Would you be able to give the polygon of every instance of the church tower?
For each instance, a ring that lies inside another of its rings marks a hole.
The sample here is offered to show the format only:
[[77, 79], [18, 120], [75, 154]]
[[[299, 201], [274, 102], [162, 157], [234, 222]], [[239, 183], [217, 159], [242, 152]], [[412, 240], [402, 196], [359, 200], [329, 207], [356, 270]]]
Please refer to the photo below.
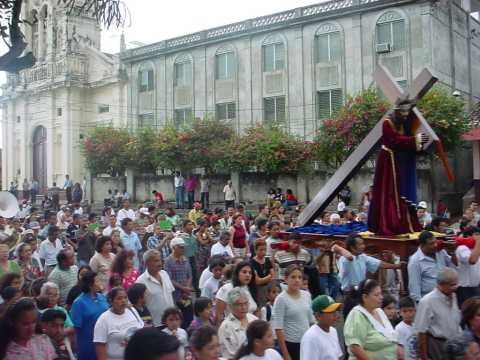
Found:
[[2, 182], [4, 189], [12, 180], [21, 184], [25, 178], [29, 180], [36, 179], [44, 192], [54, 182], [60, 185], [67, 173], [75, 181], [80, 182], [86, 172], [83, 162], [80, 143], [84, 133], [99, 122], [103, 123], [121, 121], [123, 105], [118, 103], [124, 99], [119, 59], [117, 55], [101, 53], [101, 28], [94, 17], [87, 13], [80, 13], [74, 9], [69, 12], [62, 2], [55, 0], [24, 0], [21, 18], [26, 19], [23, 31], [29, 47], [36, 59], [34, 66], [14, 74], [8, 74], [0, 102], [3, 113], [3, 144], [2, 161], [3, 165]]

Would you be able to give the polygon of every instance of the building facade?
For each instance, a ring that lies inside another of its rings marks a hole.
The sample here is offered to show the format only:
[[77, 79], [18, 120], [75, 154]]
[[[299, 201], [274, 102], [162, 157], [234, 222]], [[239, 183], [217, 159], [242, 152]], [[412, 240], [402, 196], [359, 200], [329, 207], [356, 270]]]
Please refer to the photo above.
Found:
[[24, 1], [23, 18], [39, 20], [32, 26], [25, 25], [24, 33], [37, 61], [34, 67], [7, 76], [7, 82], [2, 88], [3, 92], [0, 101], [2, 108], [2, 138], [3, 142], [2, 163], [3, 167], [2, 182], [4, 189], [15, 179], [20, 185], [24, 179], [37, 179], [43, 189], [55, 182], [62, 184], [66, 173], [74, 180], [80, 182], [85, 172], [79, 142], [89, 126], [104, 123], [113, 123], [117, 126], [124, 126], [126, 87], [126, 80], [118, 57], [100, 52], [100, 27], [94, 18], [85, 14], [67, 15], [66, 9], [55, 0]]
[[383, 63], [401, 86], [407, 86], [424, 67], [428, 67], [439, 79], [441, 84], [459, 92], [472, 104], [480, 99], [480, 23], [469, 14], [480, 9], [478, 0], [427, 1], [399, 0], [334, 0], [206, 30], [121, 52], [118, 57], [100, 53], [100, 30], [90, 17], [69, 16], [52, 1], [38, 1], [37, 5], [29, 4], [27, 11], [40, 13], [40, 28], [32, 28], [29, 34], [33, 49], [40, 59], [34, 68], [10, 76], [1, 99], [3, 110], [3, 185], [8, 184], [12, 179], [41, 178], [46, 186], [68, 174], [77, 179], [86, 174], [78, 147], [83, 129], [105, 122], [132, 128], [151, 126], [160, 129], [168, 123], [181, 127], [196, 118], [214, 117], [227, 122], [239, 132], [260, 121], [278, 124], [306, 139], [314, 136], [320, 122], [331, 116], [341, 105], [347, 96], [373, 85], [372, 74], [377, 63]]

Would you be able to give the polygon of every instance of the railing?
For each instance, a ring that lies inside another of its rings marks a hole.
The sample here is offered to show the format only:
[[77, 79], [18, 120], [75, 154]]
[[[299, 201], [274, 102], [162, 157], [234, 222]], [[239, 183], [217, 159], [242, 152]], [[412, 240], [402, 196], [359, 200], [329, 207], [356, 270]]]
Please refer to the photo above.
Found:
[[88, 66], [86, 57], [82, 55], [69, 55], [54, 62], [37, 64], [31, 68], [23, 70], [17, 75], [12, 75], [11, 82], [9, 77], [9, 82], [12, 86], [25, 85], [29, 85], [50, 80], [67, 77], [72, 80], [84, 81], [87, 80]]
[[316, 15], [356, 7], [354, 6], [365, 5], [382, 1], [383, 0], [332, 0], [327, 2], [286, 11], [270, 15], [247, 20], [240, 22], [227, 25], [163, 41], [133, 49], [129, 49], [121, 54], [122, 59], [126, 59], [132, 57], [145, 55], [162, 50], [172, 49], [180, 46], [193, 44], [208, 40], [220, 39], [224, 37], [242, 33], [252, 29], [257, 30], [270, 27], [271, 26], [305, 18]]

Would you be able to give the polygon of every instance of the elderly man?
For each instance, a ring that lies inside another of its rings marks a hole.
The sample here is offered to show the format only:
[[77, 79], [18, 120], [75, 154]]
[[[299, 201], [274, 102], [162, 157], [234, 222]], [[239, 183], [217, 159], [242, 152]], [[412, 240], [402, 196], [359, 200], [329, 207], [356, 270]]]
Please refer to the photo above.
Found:
[[73, 249], [70, 247], [61, 250], [57, 255], [57, 265], [49, 275], [48, 280], [54, 283], [58, 286], [59, 290], [59, 304], [63, 306], [65, 303], [69, 292], [77, 283], [77, 278], [78, 268], [75, 264], [75, 255]]
[[189, 299], [193, 291], [192, 284], [192, 270], [188, 259], [184, 256], [185, 248], [185, 241], [180, 237], [176, 237], [171, 240], [170, 245], [173, 251], [166, 259], [164, 265], [164, 269], [169, 275], [173, 285], [175, 286], [174, 299], [177, 301], [181, 299]]
[[152, 249], [145, 252], [143, 256], [143, 259], [147, 269], [135, 282], [144, 284], [147, 289], [147, 307], [151, 313], [154, 326], [162, 326], [162, 317], [164, 310], [175, 305], [172, 294], [175, 289], [167, 272], [160, 269], [162, 268], [162, 264], [160, 252]]
[[249, 296], [243, 288], [235, 287], [227, 294], [227, 304], [229, 305], [230, 313], [224, 320], [221, 325], [218, 332], [221, 349], [222, 357], [226, 359], [233, 359], [240, 346], [246, 341], [246, 330], [249, 323], [257, 319], [254, 315], [248, 313], [249, 301]]
[[455, 270], [448, 268], [444, 268], [437, 273], [436, 280], [437, 286], [429, 293], [424, 296], [419, 302], [414, 323], [415, 323], [415, 329], [418, 334], [418, 345], [421, 360], [440, 360], [445, 359], [445, 355], [444, 346], [447, 339], [451, 339], [461, 335], [462, 331], [460, 327], [461, 314], [458, 305], [455, 292], [458, 286], [458, 276]]
[[428, 231], [423, 231], [419, 237], [419, 248], [409, 259], [408, 267], [409, 289], [410, 297], [417, 302], [425, 295], [430, 292], [435, 288], [436, 284], [437, 275], [439, 271], [446, 267], [453, 267], [454, 265], [451, 258], [444, 249], [437, 252], [436, 239], [432, 233]]

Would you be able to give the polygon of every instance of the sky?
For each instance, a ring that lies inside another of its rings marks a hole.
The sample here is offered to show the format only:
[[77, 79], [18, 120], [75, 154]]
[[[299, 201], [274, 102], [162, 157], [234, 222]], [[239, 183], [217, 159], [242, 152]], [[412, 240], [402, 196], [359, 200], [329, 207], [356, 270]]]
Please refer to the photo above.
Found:
[[319, 0], [224, 0], [208, 0], [204, 1], [182, 0], [167, 1], [163, 0], [124, 0], [128, 13], [124, 28], [112, 28], [103, 32], [102, 37], [102, 50], [106, 52], [115, 53], [119, 51], [119, 38], [123, 29], [128, 47], [135, 47], [131, 42], [138, 42], [147, 44], [227, 24], [265, 15], [325, 1]]

